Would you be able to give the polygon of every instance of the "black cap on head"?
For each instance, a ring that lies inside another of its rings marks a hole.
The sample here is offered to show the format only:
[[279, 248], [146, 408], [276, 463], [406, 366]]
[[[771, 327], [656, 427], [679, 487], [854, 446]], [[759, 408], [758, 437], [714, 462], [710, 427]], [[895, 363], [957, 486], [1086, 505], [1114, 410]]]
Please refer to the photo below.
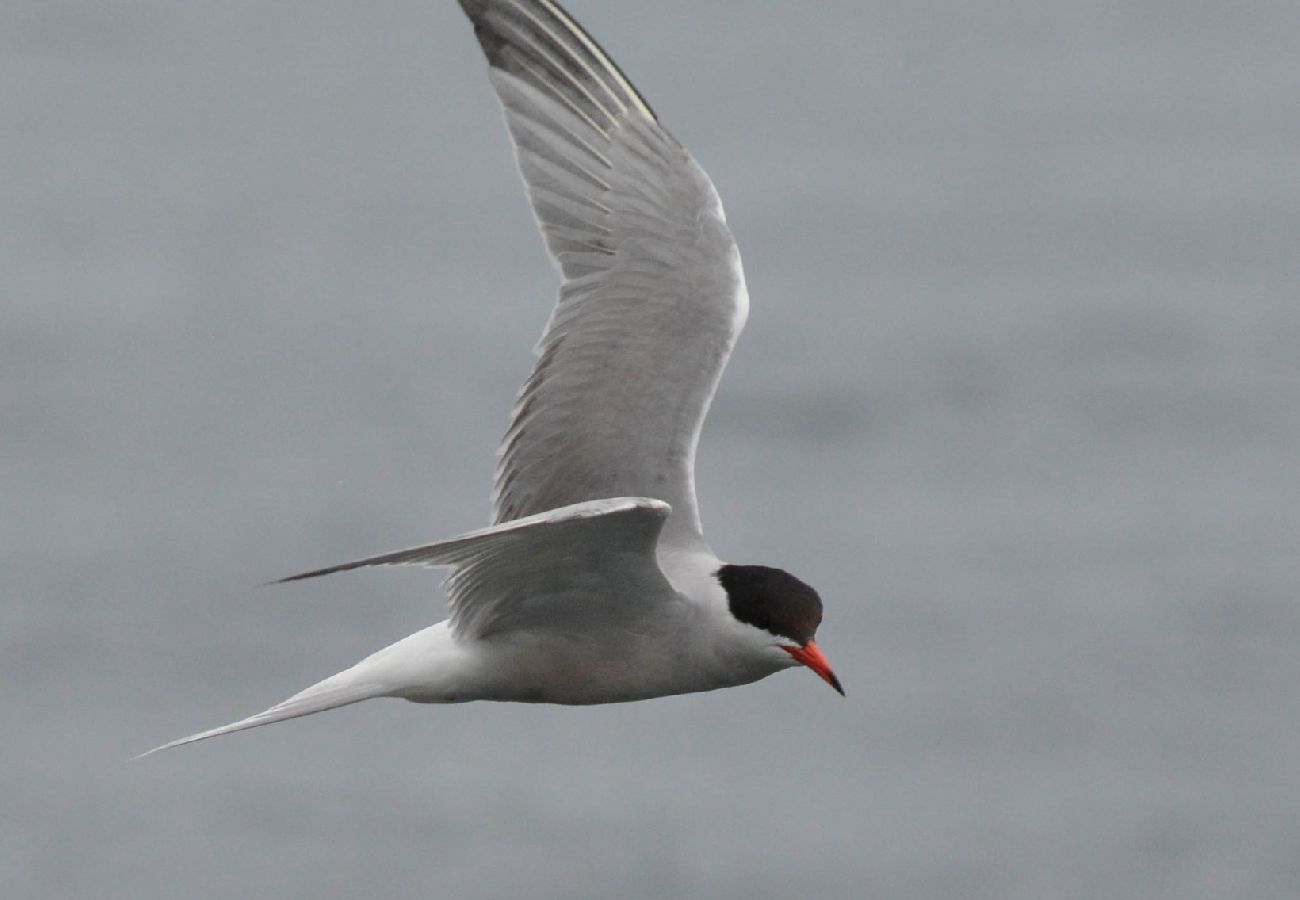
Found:
[[727, 594], [730, 612], [737, 620], [788, 639], [802, 647], [812, 640], [822, 618], [822, 604], [819, 596], [813, 588], [781, 569], [754, 565], [724, 565], [715, 574]]

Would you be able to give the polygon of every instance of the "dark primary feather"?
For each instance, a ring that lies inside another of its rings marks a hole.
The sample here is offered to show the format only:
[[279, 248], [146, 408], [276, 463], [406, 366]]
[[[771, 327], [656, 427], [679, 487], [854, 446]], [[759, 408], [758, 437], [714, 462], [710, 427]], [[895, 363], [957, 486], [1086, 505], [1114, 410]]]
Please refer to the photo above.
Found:
[[599, 125], [611, 124], [625, 108], [634, 107], [650, 119], [656, 119], [653, 110], [600, 45], [557, 3], [547, 0], [460, 0], [461, 7], [473, 23], [475, 34], [490, 64], [577, 105]]

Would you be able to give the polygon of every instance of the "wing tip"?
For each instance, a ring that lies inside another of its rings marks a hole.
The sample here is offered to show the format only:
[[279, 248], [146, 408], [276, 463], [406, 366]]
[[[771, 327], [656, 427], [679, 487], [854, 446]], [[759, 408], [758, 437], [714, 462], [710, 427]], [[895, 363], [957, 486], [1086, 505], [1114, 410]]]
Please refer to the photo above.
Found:
[[262, 583], [259, 587], [269, 587], [319, 577], [327, 574], [331, 574], [333, 570], [328, 569], [315, 570], [287, 576], [267, 582]]
[[366, 558], [291, 575], [265, 583], [261, 586], [266, 587], [301, 581], [354, 570], [371, 566], [385, 564], [385, 557], [389, 555]]
[[500, 59], [502, 51], [507, 45], [506, 39], [492, 27], [487, 15], [490, 4], [487, 0], [459, 0], [459, 5], [472, 24], [475, 36], [490, 65], [501, 69]]
[[558, 24], [576, 38], [581, 49], [574, 51], [581, 55], [589, 55], [596, 67], [605, 70], [616, 82], [615, 94], [620, 90], [627, 95], [615, 98], [621, 103], [627, 102], [648, 119], [657, 123], [659, 117], [618, 65], [585, 28], [555, 0], [512, 0], [508, 5], [496, 0], [458, 0], [461, 9], [472, 23], [475, 35], [491, 67], [508, 72], [517, 67], [509, 62], [508, 53], [513, 40], [494, 22], [493, 10], [497, 9], [499, 15], [505, 14], [502, 6], [517, 14], [530, 7], [534, 12], [525, 15], [541, 14]]

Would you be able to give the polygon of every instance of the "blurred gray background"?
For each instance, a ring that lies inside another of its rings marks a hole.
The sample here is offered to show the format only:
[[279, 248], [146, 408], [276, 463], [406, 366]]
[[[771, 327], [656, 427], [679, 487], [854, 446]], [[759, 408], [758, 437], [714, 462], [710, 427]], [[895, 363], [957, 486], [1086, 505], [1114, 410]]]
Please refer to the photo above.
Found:
[[1300, 896], [1300, 310], [1299, 23], [1294, 2], [704, 2], [570, 3], [715, 179], [744, 252], [753, 312], [702, 441], [699, 481], [707, 532], [724, 559], [784, 565], [819, 587], [829, 610], [819, 640], [850, 692], [843, 701], [805, 671], [714, 694], [592, 709], [476, 704], [442, 709], [379, 701], [128, 763], [150, 745], [254, 712], [443, 615], [434, 572], [378, 571], [267, 590], [256, 584], [304, 568], [454, 534], [486, 523], [494, 447], [555, 293], [475, 41], [452, 0], [221, 2], [10, 0], [0, 30], [0, 676], [2, 680], [0, 890], [6, 898], [355, 897], [1289, 898]]

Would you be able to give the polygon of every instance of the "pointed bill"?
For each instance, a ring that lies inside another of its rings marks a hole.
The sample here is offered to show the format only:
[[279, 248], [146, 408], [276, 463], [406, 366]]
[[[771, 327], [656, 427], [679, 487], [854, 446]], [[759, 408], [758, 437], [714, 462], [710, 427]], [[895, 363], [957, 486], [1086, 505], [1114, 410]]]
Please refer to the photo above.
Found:
[[842, 696], [846, 696], [844, 691], [838, 679], [832, 671], [828, 662], [814, 641], [810, 641], [802, 647], [789, 645], [783, 647], [796, 661], [809, 668], [826, 682]]

